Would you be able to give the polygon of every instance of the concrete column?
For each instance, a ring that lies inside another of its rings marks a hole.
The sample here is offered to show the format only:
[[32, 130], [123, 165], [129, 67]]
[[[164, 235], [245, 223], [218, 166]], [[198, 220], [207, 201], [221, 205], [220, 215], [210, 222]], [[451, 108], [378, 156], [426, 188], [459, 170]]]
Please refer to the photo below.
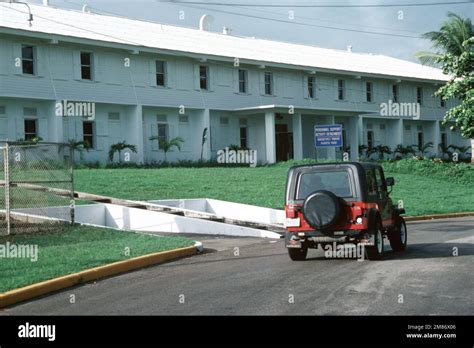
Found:
[[359, 142], [360, 144], [364, 144], [365, 143], [364, 136], [364, 123], [363, 121], [364, 119], [362, 115], [359, 115], [358, 118], [357, 123], [357, 127], [359, 138]]
[[[197, 135], [199, 154], [199, 159], [202, 151], [202, 158], [205, 162], [211, 159], [211, 144], [212, 140], [211, 137], [217, 137], [217, 134], [211, 134], [210, 110], [207, 108], [202, 110], [201, 115], [201, 126], [198, 130], [198, 137]], [[206, 140], [202, 146], [202, 136], [203, 132], [207, 127], [207, 131]]]
[[394, 148], [399, 144], [403, 144], [403, 119], [401, 118], [395, 121], [395, 125], [393, 131], [393, 137], [392, 137], [394, 141]]
[[349, 140], [350, 152], [350, 159], [353, 161], [357, 161], [359, 156], [359, 118], [357, 117], [351, 117], [349, 120], [349, 131], [348, 131], [350, 142]]
[[[327, 149], [326, 147], [327, 153], [327, 159], [335, 160], [336, 158], [336, 148], [334, 147], [328, 147]], [[328, 124], [335, 124], [335, 117], [333, 116], [329, 116], [328, 119]]]
[[292, 116], [293, 138], [293, 144], [294, 158], [295, 160], [299, 160], [303, 159], [303, 144], [302, 121], [302, 115], [300, 114], [295, 114]]
[[267, 163], [276, 163], [276, 154], [275, 131], [275, 112], [265, 112], [265, 137], [266, 159]]
[[144, 163], [145, 159], [144, 150], [144, 141], [148, 141], [148, 139], [144, 139], [143, 128], [143, 110], [142, 105], [136, 105], [128, 108], [127, 112], [128, 111], [126, 119], [127, 127], [127, 133], [126, 137], [128, 142], [135, 145], [138, 153], [132, 155], [136, 163]]
[[432, 154], [437, 155], [438, 151], [438, 144], [442, 143], [441, 142], [441, 137], [439, 121], [437, 120], [435, 120], [432, 125], [433, 129], [432, 136], [433, 148], [432, 146], [431, 152]]
[[56, 115], [56, 106], [58, 103], [61, 104], [62, 100], [56, 100], [51, 102], [47, 109], [48, 131], [48, 138], [43, 140], [50, 142], [59, 142], [61, 143], [65, 141], [63, 138], [63, 119], [62, 115]]

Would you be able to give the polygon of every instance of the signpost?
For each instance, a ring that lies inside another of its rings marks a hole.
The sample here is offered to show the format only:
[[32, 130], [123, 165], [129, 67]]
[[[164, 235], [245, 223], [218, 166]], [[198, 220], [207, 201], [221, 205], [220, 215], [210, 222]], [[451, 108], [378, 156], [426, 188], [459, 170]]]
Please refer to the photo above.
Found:
[[343, 136], [342, 125], [340, 124], [335, 124], [331, 125], [314, 125], [314, 130], [315, 148], [322, 147], [343, 147], [342, 140]]

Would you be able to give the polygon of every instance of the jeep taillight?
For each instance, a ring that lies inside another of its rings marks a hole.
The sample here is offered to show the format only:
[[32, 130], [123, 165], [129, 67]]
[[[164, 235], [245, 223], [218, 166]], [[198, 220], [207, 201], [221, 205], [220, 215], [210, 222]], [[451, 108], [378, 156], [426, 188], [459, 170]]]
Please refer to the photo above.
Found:
[[288, 204], [286, 210], [286, 215], [288, 218], [292, 218], [296, 217], [297, 213], [296, 215], [295, 205], [293, 204]]

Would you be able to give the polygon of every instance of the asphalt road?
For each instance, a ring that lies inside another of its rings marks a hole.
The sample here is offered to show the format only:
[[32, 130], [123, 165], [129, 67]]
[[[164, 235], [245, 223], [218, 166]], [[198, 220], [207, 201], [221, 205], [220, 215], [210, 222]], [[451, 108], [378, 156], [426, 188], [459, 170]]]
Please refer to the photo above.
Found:
[[[0, 313], [6, 315], [224, 315], [242, 314], [257, 315], [299, 314], [322, 315], [405, 315], [474, 315], [474, 217], [408, 223], [408, 250], [403, 253], [393, 253], [386, 241], [386, 258], [382, 261], [365, 261], [334, 259], [325, 259], [322, 250], [311, 250], [307, 261], [299, 262], [290, 261], [282, 240], [274, 241], [259, 239], [230, 239], [222, 238], [203, 241], [205, 245], [218, 250], [77, 287], [10, 308]], [[69, 303], [71, 293], [75, 295], [76, 303]], [[458, 256], [453, 256], [454, 247], [458, 249]], [[239, 256], [234, 255], [236, 245], [239, 252]]]

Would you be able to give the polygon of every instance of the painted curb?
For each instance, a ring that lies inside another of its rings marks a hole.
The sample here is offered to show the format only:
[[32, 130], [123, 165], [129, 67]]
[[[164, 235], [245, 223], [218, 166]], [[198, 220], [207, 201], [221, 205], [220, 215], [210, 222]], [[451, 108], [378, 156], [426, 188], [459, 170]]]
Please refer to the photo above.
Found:
[[440, 214], [430, 215], [416, 216], [412, 216], [404, 217], [405, 221], [416, 221], [431, 220], [438, 219], [455, 218], [471, 216], [474, 216], [474, 212], [462, 212], [464, 213], [460, 213]]
[[103, 278], [127, 272], [149, 266], [180, 258], [193, 255], [199, 252], [195, 245], [190, 247], [182, 248], [156, 253], [141, 256], [97, 267], [72, 274], [63, 276], [27, 286], [22, 288], [12, 290], [0, 294], [0, 308], [2, 308], [53, 292]]

